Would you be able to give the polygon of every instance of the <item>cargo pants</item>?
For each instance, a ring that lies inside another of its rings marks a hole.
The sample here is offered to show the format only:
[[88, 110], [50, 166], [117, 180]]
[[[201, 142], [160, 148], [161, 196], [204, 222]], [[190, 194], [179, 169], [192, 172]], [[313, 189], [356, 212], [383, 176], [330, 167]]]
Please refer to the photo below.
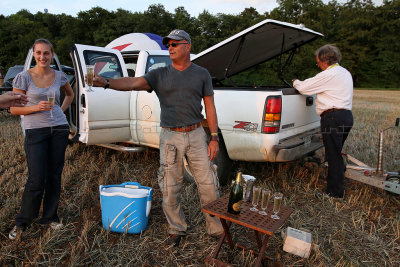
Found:
[[[184, 171], [184, 157], [186, 157], [188, 162], [189, 168], [197, 185], [200, 201], [202, 207], [207, 204], [215, 200], [219, 197], [218, 189], [219, 185], [216, 170], [213, 165], [208, 156], [208, 146], [206, 141], [207, 137], [202, 126], [189, 132], [177, 132], [162, 128], [160, 136], [160, 167], [158, 173], [158, 180], [160, 188], [163, 194], [163, 201], [162, 205], [164, 213], [169, 224], [168, 234], [186, 235], [187, 225], [181, 205], [181, 193]], [[208, 214], [204, 213], [206, 224], [206, 230], [208, 235], [217, 235], [222, 233], [223, 229], [221, 224], [217, 217], [212, 217]]]

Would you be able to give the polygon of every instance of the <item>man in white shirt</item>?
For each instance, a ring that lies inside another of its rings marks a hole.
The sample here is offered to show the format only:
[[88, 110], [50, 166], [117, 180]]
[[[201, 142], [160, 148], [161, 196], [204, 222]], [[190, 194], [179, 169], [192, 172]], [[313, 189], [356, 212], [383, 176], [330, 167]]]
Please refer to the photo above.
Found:
[[316, 111], [321, 117], [321, 129], [325, 151], [325, 158], [328, 163], [327, 187], [326, 192], [330, 197], [342, 198], [344, 194], [344, 163], [341, 154], [344, 143], [353, 125], [352, 105], [353, 93], [353, 82], [352, 77], [349, 71], [339, 65], [341, 58], [341, 54], [338, 48], [334, 45], [327, 44], [316, 51], [316, 57], [317, 65], [323, 71], [311, 78], [301, 81], [297, 79], [293, 80], [293, 85], [301, 94], [308, 95], [312, 95], [316, 94]]

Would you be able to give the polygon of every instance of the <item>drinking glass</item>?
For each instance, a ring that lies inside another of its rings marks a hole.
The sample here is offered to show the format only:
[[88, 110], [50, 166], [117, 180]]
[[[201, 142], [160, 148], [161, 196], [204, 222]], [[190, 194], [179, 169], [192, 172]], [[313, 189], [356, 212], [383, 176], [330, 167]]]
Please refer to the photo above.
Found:
[[87, 92], [91, 92], [93, 91], [91, 87], [93, 86], [94, 70], [94, 65], [86, 65], [86, 82], [88, 86]]
[[270, 218], [276, 219], [276, 220], [281, 218], [277, 215], [279, 212], [282, 200], [283, 194], [279, 192], [275, 192], [274, 195], [274, 203], [273, 210], [274, 214], [270, 216], [272, 217]]
[[260, 211], [255, 207], [258, 205], [259, 197], [260, 197], [261, 189], [260, 187], [255, 187], [254, 185], [253, 190], [253, 194], [252, 203], [253, 207], [249, 210], [256, 212]]
[[262, 195], [261, 206], [262, 211], [259, 212], [259, 214], [263, 215], [267, 215], [267, 212], [265, 211], [267, 208], [269, 201], [270, 196], [271, 194], [271, 190], [267, 189], [263, 189], [262, 191]]
[[[48, 102], [50, 102], [54, 107], [55, 99], [55, 91], [53, 90], [49, 90], [47, 94], [47, 96]], [[53, 118], [52, 110], [53, 108], [50, 110], [51, 118]]]

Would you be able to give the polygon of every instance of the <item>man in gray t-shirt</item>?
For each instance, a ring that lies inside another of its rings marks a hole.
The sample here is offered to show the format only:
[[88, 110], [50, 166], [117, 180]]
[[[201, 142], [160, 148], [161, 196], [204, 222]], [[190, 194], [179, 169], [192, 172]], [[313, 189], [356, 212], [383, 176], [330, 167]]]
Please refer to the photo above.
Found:
[[[159, 99], [161, 108], [160, 159], [160, 167], [158, 173], [158, 182], [163, 195], [163, 210], [169, 224], [169, 236], [168, 243], [175, 246], [179, 245], [181, 237], [186, 234], [187, 226], [180, 202], [180, 197], [183, 178], [183, 161], [185, 156], [188, 161], [190, 170], [197, 184], [202, 206], [220, 197], [217, 189], [219, 185], [215, 167], [211, 162], [216, 156], [218, 152], [218, 125], [211, 78], [207, 70], [191, 62], [190, 57], [191, 41], [190, 37], [185, 31], [176, 29], [163, 39], [163, 43], [168, 48], [172, 65], [153, 70], [142, 77], [127, 77], [116, 79], [105, 79], [95, 74], [94, 85], [122, 91], [135, 90], [146, 90], [150, 92], [154, 90]], [[219, 236], [223, 233], [223, 229], [218, 219], [205, 214], [207, 234], [214, 236]], [[207, 123], [211, 133], [210, 141], [207, 145], [206, 135], [201, 124], [203, 118], [201, 101], [204, 101]]]
[[150, 86], [155, 92], [159, 99], [161, 107], [161, 126], [164, 127], [174, 128], [196, 124], [202, 121], [203, 117], [201, 112], [202, 108], [201, 102], [204, 97], [214, 95], [212, 85], [211, 78], [207, 70], [191, 62], [189, 67], [182, 71], [177, 70], [171, 65], [153, 70], [147, 73], [144, 77]]

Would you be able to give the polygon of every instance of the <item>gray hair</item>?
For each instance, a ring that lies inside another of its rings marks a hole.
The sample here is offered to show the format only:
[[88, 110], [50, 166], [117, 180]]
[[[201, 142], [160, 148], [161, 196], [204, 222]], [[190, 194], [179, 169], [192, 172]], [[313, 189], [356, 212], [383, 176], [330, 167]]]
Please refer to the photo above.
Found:
[[319, 60], [323, 62], [327, 63], [330, 65], [340, 62], [342, 57], [341, 53], [338, 47], [334, 44], [328, 44], [319, 48], [315, 53]]
[[35, 42], [34, 42], [32, 47], [34, 52], [35, 48], [35, 45], [38, 44], [47, 44], [50, 48], [52, 53], [54, 54], [54, 48], [51, 42], [46, 39], [42, 38], [38, 38], [40, 39], [35, 40]]

